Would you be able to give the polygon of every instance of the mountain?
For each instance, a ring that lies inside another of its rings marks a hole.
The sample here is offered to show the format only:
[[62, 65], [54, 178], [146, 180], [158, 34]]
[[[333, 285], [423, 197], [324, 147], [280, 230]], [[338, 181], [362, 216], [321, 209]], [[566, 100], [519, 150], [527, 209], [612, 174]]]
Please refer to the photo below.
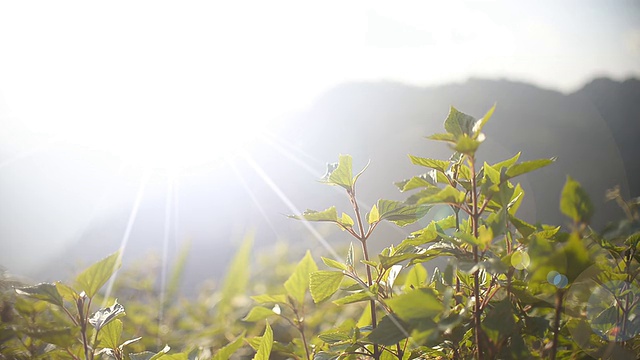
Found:
[[[340, 190], [317, 183], [329, 162], [337, 161], [339, 153], [353, 155], [355, 170], [371, 163], [359, 181], [358, 195], [364, 208], [368, 208], [379, 198], [403, 200], [407, 195], [399, 192], [393, 183], [426, 171], [410, 163], [407, 154], [447, 159], [451, 151], [444, 144], [425, 139], [428, 135], [443, 131], [443, 122], [451, 106], [479, 118], [496, 102], [496, 112], [484, 129], [487, 139], [478, 153], [480, 161], [493, 162], [509, 158], [522, 151], [521, 160], [558, 157], [554, 164], [518, 179], [526, 193], [519, 215], [529, 222], [568, 225], [568, 220], [559, 211], [560, 192], [568, 175], [581, 182], [589, 193], [596, 208], [593, 224], [598, 229], [622, 214], [616, 205], [605, 201], [605, 191], [619, 184], [625, 197], [640, 195], [640, 163], [636, 157], [640, 152], [640, 81], [633, 79], [619, 82], [608, 79], [596, 79], [574, 93], [565, 94], [528, 84], [504, 80], [470, 79], [466, 82], [430, 87], [419, 87], [387, 82], [342, 84], [325, 93], [308, 109], [289, 118], [269, 141], [257, 142], [251, 152], [252, 162], [239, 161], [219, 167], [199, 177], [183, 178], [180, 186], [179, 227], [173, 230], [168, 253], [175, 254], [184, 238], [190, 240], [192, 249], [185, 275], [187, 288], [194, 288], [203, 280], [223, 272], [242, 234], [256, 229], [256, 253], [263, 252], [278, 240], [288, 241], [294, 251], [323, 247], [301, 223], [282, 216], [310, 208], [320, 211], [334, 204], [347, 213], [350, 205]], [[78, 238], [46, 263], [34, 277], [55, 280], [80, 259], [86, 264], [116, 250], [122, 241], [131, 205], [107, 214], [80, 233]], [[150, 252], [161, 253], [163, 248], [163, 223], [166, 183], [159, 181], [149, 185], [127, 247], [124, 264], [132, 264], [148, 258]], [[400, 240], [416, 227], [400, 229], [390, 226], [380, 226], [371, 241], [372, 252]], [[319, 223], [317, 230], [332, 247], [339, 249], [348, 246], [349, 239], [337, 229]], [[43, 247], [42, 252], [53, 252]]]

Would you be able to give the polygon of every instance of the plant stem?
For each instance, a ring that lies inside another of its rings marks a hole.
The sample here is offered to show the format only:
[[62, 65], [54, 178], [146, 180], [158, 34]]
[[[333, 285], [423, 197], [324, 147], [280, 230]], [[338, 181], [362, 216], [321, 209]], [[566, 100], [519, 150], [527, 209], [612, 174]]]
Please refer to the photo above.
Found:
[[550, 359], [555, 360], [557, 351], [558, 344], [558, 340], [560, 329], [560, 321], [562, 309], [563, 293], [564, 293], [562, 289], [558, 289], [556, 293], [555, 302], [555, 311], [554, 328], [553, 326], [554, 334], [553, 341], [551, 351]]
[[[474, 324], [475, 340], [477, 348], [476, 358], [479, 360], [483, 360], [483, 346], [481, 332], [482, 332], [481, 323], [481, 314], [480, 287], [479, 270], [476, 270], [473, 274], [474, 282], [474, 286], [473, 290], [475, 302], [474, 303]], [[477, 239], [478, 235], [479, 224], [478, 224], [480, 215], [478, 205], [477, 183], [476, 179], [475, 160], [473, 156], [468, 157], [471, 174], [471, 216], [473, 236]], [[474, 261], [477, 265], [479, 262], [479, 250], [477, 245], [473, 245], [473, 253]]]
[[[355, 195], [355, 188], [351, 191], [348, 191], [349, 198], [354, 210], [359, 231], [358, 241], [359, 239], [362, 245], [363, 255], [365, 261], [369, 262], [369, 256], [366, 242], [367, 238], [370, 233], [365, 234], [362, 219], [357, 201]], [[370, 302], [370, 306], [372, 325], [373, 330], [377, 327], [376, 306], [375, 300], [371, 299]], [[373, 284], [372, 273], [369, 265], [365, 264], [367, 276], [367, 286], [370, 288]], [[374, 343], [374, 350], [373, 355], [374, 359], [378, 360], [380, 356], [378, 345]]]

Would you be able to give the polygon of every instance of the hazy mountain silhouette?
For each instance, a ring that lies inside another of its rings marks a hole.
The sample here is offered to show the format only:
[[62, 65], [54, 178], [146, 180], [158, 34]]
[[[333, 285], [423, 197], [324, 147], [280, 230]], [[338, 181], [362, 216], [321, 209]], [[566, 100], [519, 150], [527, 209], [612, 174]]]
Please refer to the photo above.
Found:
[[[493, 162], [509, 158], [522, 150], [521, 160], [557, 157], [557, 163], [519, 179], [527, 193], [519, 215], [528, 221], [564, 225], [569, 221], [559, 212], [559, 196], [567, 174], [580, 181], [590, 194], [596, 207], [593, 225], [600, 228], [621, 214], [614, 203], [605, 203], [605, 190], [620, 184], [624, 196], [640, 195], [640, 163], [636, 157], [640, 151], [640, 81], [634, 79], [621, 82], [598, 78], [575, 93], [566, 94], [512, 81], [471, 79], [463, 83], [429, 87], [418, 87], [388, 82], [343, 84], [325, 93], [309, 109], [290, 118], [272, 143], [257, 144], [252, 158], [294, 205], [301, 211], [307, 208], [321, 210], [336, 203], [341, 211], [348, 211], [349, 205], [343, 194], [316, 182], [325, 170], [325, 163], [336, 161], [339, 154], [352, 154], [355, 168], [361, 168], [370, 160], [371, 164], [359, 183], [359, 196], [366, 208], [379, 198], [405, 199], [392, 183], [422, 173], [425, 169], [410, 164], [407, 154], [446, 159], [451, 152], [446, 145], [425, 139], [427, 135], [443, 131], [443, 122], [451, 106], [479, 118], [496, 102], [497, 110], [485, 129], [488, 138], [478, 154], [481, 161]], [[276, 238], [284, 239], [300, 249], [320, 247], [300, 223], [282, 216], [293, 211], [257, 172], [246, 163], [238, 163], [235, 170], [243, 175], [243, 181], [233, 180], [232, 168], [222, 168], [215, 174], [182, 187], [180, 217], [181, 223], [177, 238], [191, 238], [192, 254], [186, 273], [188, 287], [221, 272], [227, 264], [237, 242], [229, 239], [252, 227], [257, 229], [257, 247], [273, 243]], [[87, 229], [78, 242], [63, 252], [67, 264], [80, 257], [89, 262], [117, 249], [128, 214], [112, 214], [112, 218], [102, 219], [97, 226]], [[136, 225], [124, 261], [144, 258], [150, 248], [159, 253], [163, 225], [151, 217]], [[405, 236], [392, 226], [383, 226], [372, 242], [375, 251]], [[346, 246], [349, 240], [338, 230], [320, 225], [320, 230], [334, 246]], [[144, 205], [162, 219], [164, 186]], [[47, 277], [59, 277], [60, 266], [45, 266]], [[204, 200], [206, 194], [217, 192], [215, 204]], [[144, 243], [133, 239], [133, 235], [154, 238]], [[92, 242], [90, 257], [82, 244]]]

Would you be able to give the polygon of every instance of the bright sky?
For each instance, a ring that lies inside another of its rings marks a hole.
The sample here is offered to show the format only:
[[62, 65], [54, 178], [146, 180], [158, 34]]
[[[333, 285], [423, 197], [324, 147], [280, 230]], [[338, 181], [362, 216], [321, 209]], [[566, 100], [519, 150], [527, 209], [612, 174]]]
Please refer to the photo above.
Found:
[[[79, 231], [77, 222], [90, 221], [90, 201], [83, 192], [83, 178], [59, 163], [28, 163], [29, 154], [46, 152], [48, 144], [59, 142], [112, 153], [120, 158], [162, 167], [209, 160], [213, 153], [224, 154], [253, 140], [253, 132], [272, 125], [272, 121], [308, 105], [317, 95], [342, 82], [391, 80], [423, 86], [465, 80], [470, 76], [519, 80], [562, 91], [573, 91], [595, 76], [604, 75], [619, 79], [640, 75], [640, 3], [631, 0], [611, 1], [590, 0], [482, 1], [277, 1], [126, 1], [0, 1], [0, 201], [4, 203], [4, 222], [0, 222], [0, 245], [4, 239], [46, 239], [52, 244], [65, 241]], [[22, 258], [11, 255], [22, 247], [15, 243], [0, 260], [28, 266]], [[58, 177], [36, 175], [44, 172], [43, 166]], [[76, 185], [52, 187], [53, 182]], [[95, 179], [105, 178], [96, 172]]]
[[[75, 1], [3, 2], [0, 6], [0, 110], [3, 144], [21, 142], [16, 134], [33, 133], [87, 143], [99, 147], [112, 147], [116, 138], [121, 153], [168, 157], [161, 149], [168, 139], [179, 139], [186, 152], [194, 153], [212, 139], [227, 147], [240, 141], [238, 137], [250, 128], [266, 124], [273, 118], [305, 106], [319, 93], [339, 83], [351, 80], [394, 80], [423, 86], [461, 80], [471, 77], [505, 77], [565, 91], [575, 90], [595, 75], [607, 75], [619, 79], [640, 74], [640, 5], [635, 1], [544, 1], [392, 1], [272, 1], [178, 2], [156, 1], [89, 2]], [[154, 135], [142, 141], [146, 146], [139, 145], [150, 129]], [[224, 135], [215, 124], [226, 125]]]

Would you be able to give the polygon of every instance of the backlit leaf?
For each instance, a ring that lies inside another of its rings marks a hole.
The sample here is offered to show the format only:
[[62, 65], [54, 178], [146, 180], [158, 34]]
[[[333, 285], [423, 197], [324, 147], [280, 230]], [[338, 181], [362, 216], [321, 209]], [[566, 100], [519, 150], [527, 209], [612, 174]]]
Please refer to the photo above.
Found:
[[100, 309], [90, 316], [89, 323], [97, 330], [99, 330], [112, 321], [120, 317], [125, 315], [125, 311], [124, 307], [120, 304], [116, 300], [112, 306], [105, 308]]
[[566, 215], [576, 222], [581, 222], [588, 223], [594, 211], [593, 206], [588, 195], [578, 182], [568, 176], [562, 192], [560, 203], [560, 210]]
[[508, 167], [505, 174], [509, 180], [514, 177], [525, 174], [538, 169], [549, 165], [555, 161], [555, 157], [551, 159], [540, 159], [514, 164]]
[[317, 271], [310, 274], [310, 292], [315, 303], [318, 303], [328, 298], [337, 291], [344, 276], [342, 272], [334, 271]]
[[117, 319], [111, 322], [104, 326], [98, 334], [99, 346], [103, 348], [117, 349], [120, 344], [120, 339], [122, 334], [123, 328], [123, 324], [121, 320]]
[[256, 354], [252, 360], [269, 360], [269, 359], [273, 345], [273, 332], [268, 322], [267, 321], [265, 331], [263, 335], [258, 349]]
[[309, 277], [311, 273], [318, 270], [317, 266], [312, 257], [310, 251], [307, 251], [302, 260], [298, 263], [291, 276], [285, 281], [284, 286], [288, 294], [300, 303], [304, 302], [305, 293], [309, 287]]
[[337, 213], [335, 206], [333, 206], [323, 211], [307, 210], [301, 215], [291, 215], [288, 217], [301, 220], [303, 219], [309, 221], [321, 221], [338, 222], [338, 218]]
[[393, 222], [399, 226], [404, 226], [415, 222], [424, 216], [430, 208], [423, 205], [410, 205], [397, 201], [380, 199], [377, 204], [381, 219]]
[[417, 319], [434, 317], [440, 313], [444, 308], [442, 303], [437, 297], [431, 289], [425, 288], [421, 288], [406, 293], [387, 300], [387, 303], [398, 317], [406, 321]]
[[27, 296], [34, 299], [46, 301], [55, 305], [59, 306], [63, 306], [63, 300], [55, 284], [43, 283], [37, 285], [28, 287], [16, 288], [15, 292], [21, 295]]
[[244, 332], [230, 343], [226, 345], [216, 352], [212, 359], [213, 360], [226, 360], [230, 359], [233, 354], [244, 345]]
[[449, 161], [431, 159], [429, 158], [425, 158], [409, 155], [410, 159], [413, 164], [422, 166], [434, 169], [443, 172], [445, 172], [449, 166]]
[[81, 273], [76, 279], [79, 288], [91, 299], [98, 291], [121, 266], [120, 252], [116, 252], [94, 264]]
[[272, 310], [261, 306], [257, 306], [252, 308], [248, 314], [241, 320], [249, 322], [254, 322], [266, 319], [267, 318], [274, 315], [278, 315]]
[[321, 182], [327, 183], [327, 184], [340, 186], [350, 191], [353, 186], [352, 159], [350, 155], [340, 155], [338, 164], [329, 164], [328, 166], [327, 173], [322, 177]]

